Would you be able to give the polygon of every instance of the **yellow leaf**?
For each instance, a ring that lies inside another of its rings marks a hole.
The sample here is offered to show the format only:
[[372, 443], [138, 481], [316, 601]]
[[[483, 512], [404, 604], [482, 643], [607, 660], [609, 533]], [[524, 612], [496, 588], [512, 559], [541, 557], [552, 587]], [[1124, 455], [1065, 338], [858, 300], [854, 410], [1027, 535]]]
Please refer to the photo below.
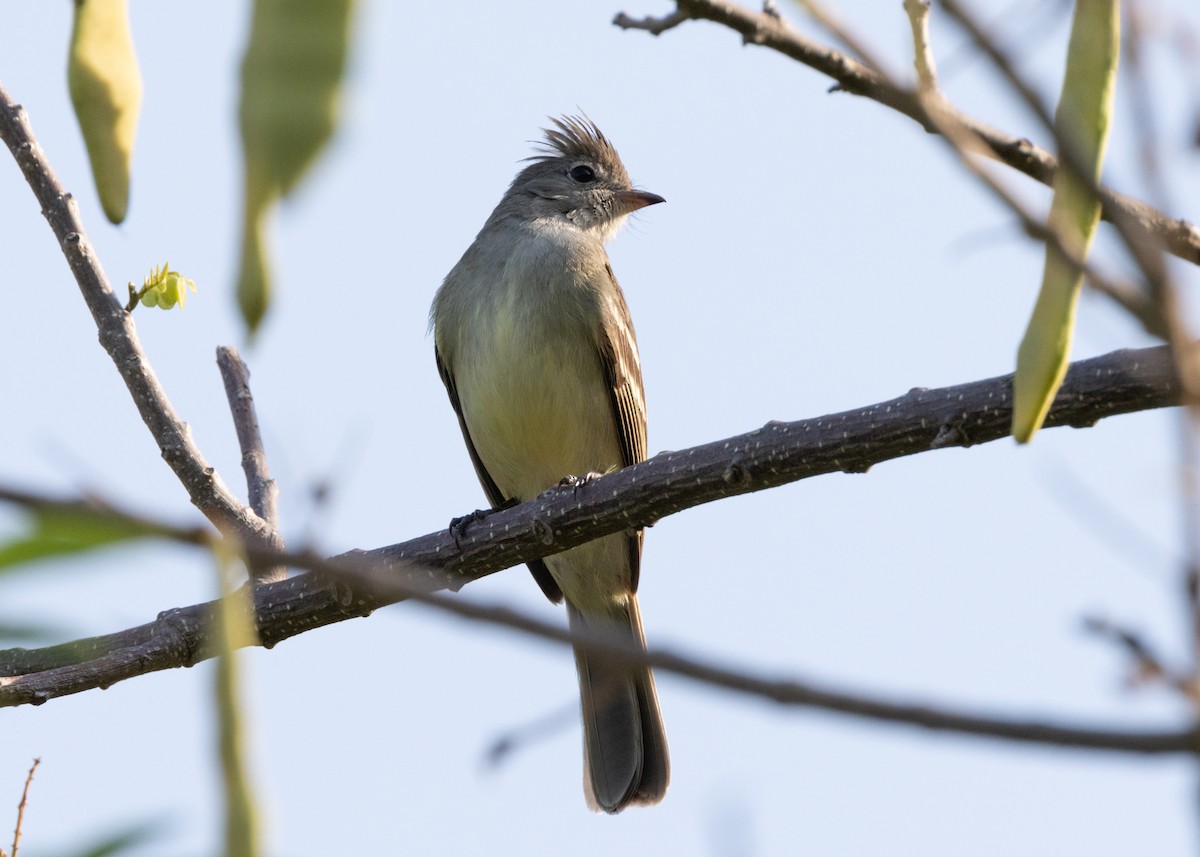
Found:
[[106, 216], [113, 223], [123, 222], [127, 212], [130, 181], [130, 164], [142, 94], [142, 84], [129, 26], [127, 0], [76, 0], [68, 66], [68, 82], [71, 98], [85, 141], [98, 194]]
[[[1119, 52], [1119, 0], [1076, 0], [1063, 89], [1055, 118], [1058, 137], [1082, 160], [1082, 169], [1093, 182], [1099, 182], [1111, 119]], [[1040, 293], [1018, 352], [1014, 389], [1013, 435], [1020, 443], [1027, 443], [1042, 425], [1066, 372], [1083, 274], [1054, 247], [1048, 244]], [[1070, 172], [1061, 162], [1055, 176], [1049, 225], [1072, 256], [1085, 259], [1100, 216], [1100, 203], [1089, 185]]]

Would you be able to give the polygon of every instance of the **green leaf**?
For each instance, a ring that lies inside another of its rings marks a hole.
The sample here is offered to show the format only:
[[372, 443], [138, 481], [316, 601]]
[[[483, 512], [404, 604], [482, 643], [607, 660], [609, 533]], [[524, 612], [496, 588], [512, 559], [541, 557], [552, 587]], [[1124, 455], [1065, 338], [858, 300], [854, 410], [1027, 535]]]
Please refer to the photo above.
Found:
[[219, 607], [216, 620], [218, 651], [214, 676], [214, 697], [218, 730], [218, 753], [222, 777], [225, 812], [225, 854], [252, 857], [260, 853], [257, 798], [247, 767], [245, 724], [237, 648], [258, 639], [254, 621], [254, 606], [249, 587], [233, 591], [241, 566], [241, 558], [229, 543], [219, 543], [213, 546], [218, 570]]
[[[1082, 170], [1094, 183], [1099, 181], [1111, 121], [1119, 53], [1120, 0], [1076, 0], [1063, 88], [1055, 119], [1058, 138], [1082, 160]], [[1058, 249], [1048, 244], [1040, 292], [1030, 321], [1019, 348], [1014, 386], [1013, 434], [1020, 443], [1027, 443], [1042, 425], [1066, 373], [1083, 275]], [[1090, 187], [1065, 167], [1061, 162], [1055, 176], [1049, 224], [1071, 256], [1085, 259], [1100, 216], [1101, 205]]]
[[253, 333], [266, 312], [271, 291], [269, 267], [263, 247], [264, 222], [276, 202], [293, 190], [332, 135], [338, 116], [341, 84], [344, 72], [354, 0], [255, 0], [249, 43], [243, 60], [240, 123], [245, 165], [244, 239], [238, 290], [239, 300], [248, 329]]
[[237, 297], [242, 316], [251, 334], [255, 332], [266, 313], [271, 295], [271, 284], [266, 262], [264, 232], [267, 210], [261, 207], [256, 213], [247, 212], [247, 219], [243, 227], [243, 244], [240, 270], [237, 285]]
[[130, 165], [142, 93], [142, 84], [129, 25], [127, 0], [75, 0], [75, 13], [68, 60], [68, 84], [71, 98], [85, 141], [98, 194], [106, 216], [113, 223], [122, 223], [127, 213], [130, 179]]
[[162, 837], [167, 826], [162, 819], [144, 822], [116, 831], [76, 850], [63, 853], [62, 857], [110, 857], [131, 851], [149, 842]]
[[162, 535], [158, 528], [103, 509], [80, 504], [37, 507], [30, 512], [31, 527], [27, 533], [0, 544], [0, 573], [34, 561], [90, 551], [120, 542]]
[[62, 628], [49, 625], [21, 620], [11, 620], [0, 616], [0, 640], [7, 644], [19, 643], [24, 644], [46, 644], [52, 641], [63, 639], [67, 634]]

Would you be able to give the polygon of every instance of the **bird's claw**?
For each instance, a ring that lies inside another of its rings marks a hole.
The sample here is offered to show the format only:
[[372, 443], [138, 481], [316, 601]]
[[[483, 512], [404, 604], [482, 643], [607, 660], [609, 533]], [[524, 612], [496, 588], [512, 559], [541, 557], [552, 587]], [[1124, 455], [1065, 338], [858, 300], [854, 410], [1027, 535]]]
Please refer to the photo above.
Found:
[[461, 539], [465, 532], [466, 527], [472, 523], [480, 521], [487, 517], [491, 513], [512, 507], [519, 504], [519, 500], [512, 498], [490, 509], [482, 510], [478, 509], [466, 515], [454, 518], [449, 522], [448, 530], [454, 541], [456, 548], [461, 548]]
[[591, 471], [581, 476], [569, 475], [562, 478], [556, 487], [563, 488], [571, 488], [577, 497], [578, 489], [597, 478], [604, 475], [598, 472]]
[[488, 514], [488, 510], [477, 510], [471, 513], [460, 517], [453, 518], [449, 524], [448, 530], [454, 541], [456, 548], [461, 548], [461, 538], [467, 526], [472, 523], [483, 519]]

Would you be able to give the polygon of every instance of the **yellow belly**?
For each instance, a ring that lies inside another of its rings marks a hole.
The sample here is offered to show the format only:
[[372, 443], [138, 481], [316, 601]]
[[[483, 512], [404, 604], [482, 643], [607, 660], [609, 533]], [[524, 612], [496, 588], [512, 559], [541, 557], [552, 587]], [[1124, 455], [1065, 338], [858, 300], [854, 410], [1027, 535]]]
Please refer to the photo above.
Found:
[[561, 339], [556, 342], [534, 341], [497, 331], [488, 347], [463, 349], [456, 379], [467, 425], [479, 456], [498, 487], [506, 496], [527, 500], [564, 477], [606, 471], [621, 466], [622, 462], [609, 390], [591, 343]]

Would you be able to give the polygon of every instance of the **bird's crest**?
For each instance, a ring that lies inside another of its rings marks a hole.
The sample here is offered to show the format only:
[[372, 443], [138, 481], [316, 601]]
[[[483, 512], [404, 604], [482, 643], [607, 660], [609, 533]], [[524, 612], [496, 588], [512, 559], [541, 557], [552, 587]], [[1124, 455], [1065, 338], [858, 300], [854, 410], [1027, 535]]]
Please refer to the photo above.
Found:
[[528, 160], [547, 160], [560, 157], [571, 159], [587, 160], [624, 170], [616, 150], [595, 124], [585, 116], [566, 116], [559, 118], [550, 118], [555, 127], [544, 129], [545, 140], [538, 143], [542, 151]]

